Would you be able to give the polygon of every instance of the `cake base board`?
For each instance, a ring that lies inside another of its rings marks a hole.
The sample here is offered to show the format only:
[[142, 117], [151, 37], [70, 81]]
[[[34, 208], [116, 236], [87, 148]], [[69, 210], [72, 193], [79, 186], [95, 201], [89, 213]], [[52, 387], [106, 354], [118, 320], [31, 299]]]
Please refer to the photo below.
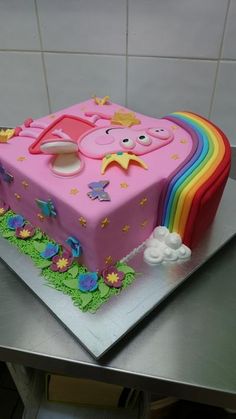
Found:
[[175, 290], [235, 235], [236, 231], [236, 182], [229, 179], [214, 222], [197, 248], [193, 251], [191, 259], [185, 262], [164, 264], [157, 266], [150, 266], [144, 263], [142, 253], [135, 256], [128, 263], [139, 273], [134, 283], [118, 296], [113, 297], [94, 314], [82, 312], [74, 306], [70, 297], [52, 288], [45, 285], [46, 281], [40, 274], [40, 270], [35, 267], [29, 257], [22, 254], [4, 238], [0, 238], [0, 257], [23, 281], [41, 300], [64, 325], [97, 360], [103, 355]]

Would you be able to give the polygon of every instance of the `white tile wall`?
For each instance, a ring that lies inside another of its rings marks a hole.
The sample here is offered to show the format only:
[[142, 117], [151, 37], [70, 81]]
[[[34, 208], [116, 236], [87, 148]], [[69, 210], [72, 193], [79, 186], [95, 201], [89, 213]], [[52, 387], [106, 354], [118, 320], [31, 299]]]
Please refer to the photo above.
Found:
[[225, 58], [232, 59], [236, 59], [236, 2], [235, 0], [231, 0], [230, 6], [229, 9], [229, 13], [226, 27], [225, 31], [225, 35], [223, 44], [223, 48], [222, 57]]
[[129, 5], [129, 53], [137, 55], [151, 55], [158, 56], [216, 58], [218, 57], [224, 22], [227, 6], [227, 0], [134, 0], [130, 0]]
[[28, 117], [39, 117], [43, 115], [47, 115], [49, 111], [47, 96], [43, 75], [43, 70], [41, 57], [41, 53], [32, 53], [26, 52], [22, 53], [16, 52], [0, 52], [0, 126], [14, 126], [20, 124]]
[[113, 100], [130, 106], [140, 111], [154, 115], [162, 115], [178, 109], [188, 109], [213, 118], [228, 134], [232, 142], [236, 142], [234, 131], [236, 108], [236, 0], [52, 0], [0, 0], [0, 125], [16, 125], [29, 116], [38, 116], [84, 99], [94, 93], [98, 95], [109, 94]]
[[209, 111], [211, 97], [213, 92], [214, 79], [217, 65], [215, 61], [190, 60], [165, 58], [131, 57], [128, 60], [128, 106], [141, 112], [156, 116], [164, 115], [179, 110], [191, 110], [197, 113], [207, 116]]
[[76, 54], [44, 53], [47, 77], [52, 108], [53, 111], [87, 99], [94, 95], [100, 95], [109, 94], [115, 102], [125, 105], [125, 57], [119, 56], [90, 55]]
[[124, 54], [126, 42], [126, 0], [65, 0], [37, 0], [42, 36], [44, 50], [101, 53]]
[[234, 144], [236, 144], [236, 61], [234, 62], [221, 62], [219, 67], [218, 82], [216, 88], [215, 94], [215, 98], [211, 116], [215, 123], [218, 124], [228, 137], [230, 141]]
[[40, 46], [37, 23], [37, 19], [34, 4], [34, 0], [0, 0], [0, 49], [11, 50], [39, 50]]

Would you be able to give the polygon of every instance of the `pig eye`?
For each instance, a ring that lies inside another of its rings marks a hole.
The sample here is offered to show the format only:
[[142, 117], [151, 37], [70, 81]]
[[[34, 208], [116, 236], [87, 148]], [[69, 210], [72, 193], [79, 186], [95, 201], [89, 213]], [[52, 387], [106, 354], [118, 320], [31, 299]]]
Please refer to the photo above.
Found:
[[138, 144], [146, 145], [146, 146], [151, 144], [152, 142], [151, 138], [148, 136], [144, 134], [143, 134], [139, 136], [137, 140], [140, 143]]
[[134, 141], [131, 139], [127, 137], [127, 138], [122, 139], [120, 142], [121, 146], [128, 149], [132, 149], [135, 145]]

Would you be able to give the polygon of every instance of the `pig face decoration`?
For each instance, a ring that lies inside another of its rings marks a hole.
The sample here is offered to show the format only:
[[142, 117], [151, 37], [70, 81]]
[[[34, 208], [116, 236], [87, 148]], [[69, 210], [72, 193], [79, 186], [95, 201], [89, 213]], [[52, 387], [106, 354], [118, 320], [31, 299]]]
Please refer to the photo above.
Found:
[[[36, 154], [42, 152], [53, 156], [51, 160], [51, 169], [57, 174], [63, 176], [71, 176], [76, 174], [84, 167], [82, 155], [92, 159], [97, 159], [102, 160], [101, 167], [101, 173], [104, 174], [108, 166], [114, 162], [126, 171], [132, 161], [139, 165], [144, 169], [148, 168], [146, 163], [139, 157], [169, 144], [174, 138], [173, 132], [163, 127], [161, 122], [156, 126], [134, 126], [130, 127], [113, 125], [98, 127], [91, 123], [87, 126], [83, 127], [83, 132], [79, 131], [81, 123], [85, 123], [81, 118], [71, 117], [67, 115], [61, 117], [40, 134], [36, 142], [31, 147], [29, 151]], [[73, 118], [73, 129], [69, 133], [71, 124], [67, 123]]]
[[98, 159], [102, 159], [101, 172], [103, 175], [106, 169], [111, 163], [115, 162], [127, 171], [129, 163], [133, 161], [145, 169], [147, 169], [147, 165], [139, 156], [146, 154], [170, 143], [174, 138], [173, 133], [166, 129], [161, 127], [132, 128], [111, 126], [109, 127], [97, 128], [83, 135], [79, 140], [78, 147], [81, 153], [89, 158]]

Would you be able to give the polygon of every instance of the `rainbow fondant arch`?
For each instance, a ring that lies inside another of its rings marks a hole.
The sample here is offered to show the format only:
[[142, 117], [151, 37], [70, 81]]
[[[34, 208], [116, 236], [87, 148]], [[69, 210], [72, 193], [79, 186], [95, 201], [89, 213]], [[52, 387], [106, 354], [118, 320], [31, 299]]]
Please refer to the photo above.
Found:
[[204, 118], [189, 112], [176, 112], [164, 118], [185, 129], [191, 135], [192, 141], [192, 149], [189, 155], [178, 168], [167, 180], [161, 196], [158, 213], [158, 225], [164, 225], [168, 227], [170, 231], [178, 232], [182, 237], [185, 244], [192, 247], [203, 233], [206, 227], [214, 218], [230, 169], [230, 146], [225, 136], [219, 128]]

